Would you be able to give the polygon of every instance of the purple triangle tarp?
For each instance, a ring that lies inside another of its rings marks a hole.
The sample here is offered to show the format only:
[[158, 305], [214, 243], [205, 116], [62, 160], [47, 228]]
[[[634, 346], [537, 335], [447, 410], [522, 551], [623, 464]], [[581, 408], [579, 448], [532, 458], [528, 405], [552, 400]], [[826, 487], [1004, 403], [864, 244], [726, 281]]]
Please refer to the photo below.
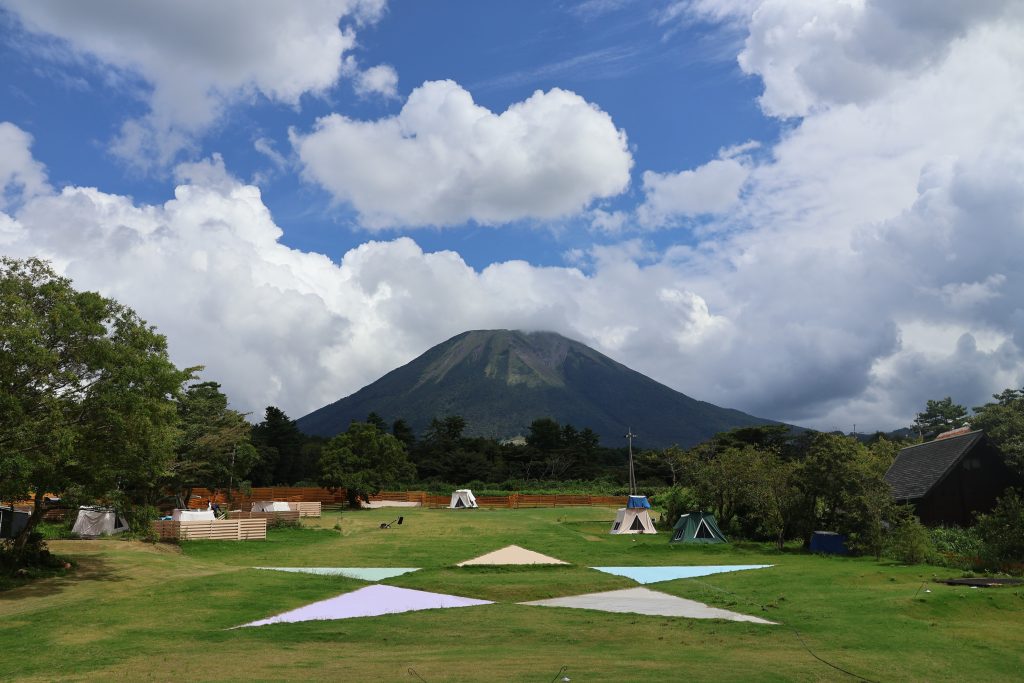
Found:
[[491, 604], [491, 601], [473, 599], [450, 595], [377, 584], [308, 605], [277, 615], [243, 625], [243, 627], [317, 620], [330, 620], [382, 615], [430, 609], [464, 607]]

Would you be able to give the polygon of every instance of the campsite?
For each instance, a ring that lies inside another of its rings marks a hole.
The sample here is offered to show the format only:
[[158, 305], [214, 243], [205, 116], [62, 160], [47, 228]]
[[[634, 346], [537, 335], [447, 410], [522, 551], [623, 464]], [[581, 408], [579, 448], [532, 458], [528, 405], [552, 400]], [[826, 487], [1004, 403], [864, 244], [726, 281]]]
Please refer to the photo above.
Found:
[[[807, 652], [870, 680], [1011, 680], [1022, 670], [1020, 643], [1024, 637], [1024, 592], [1018, 587], [979, 589], [933, 583], [933, 578], [961, 575], [956, 571], [922, 565], [904, 567], [890, 561], [810, 555], [789, 547], [780, 552], [769, 544], [669, 544], [669, 533], [617, 535], [607, 533], [616, 513], [612, 506], [501, 510], [402, 509], [405, 524], [384, 531], [377, 526], [392, 510], [328, 511], [320, 518], [303, 519], [302, 528], [270, 529], [266, 541], [196, 541], [150, 544], [115, 539], [51, 542], [52, 550], [75, 561], [75, 572], [0, 594], [0, 639], [5, 645], [0, 674], [5, 680], [158, 680], [343, 679], [415, 681], [410, 668], [426, 681], [492, 680], [547, 681], [564, 665], [572, 681], [677, 680], [682, 670], [693, 680], [840, 680], [846, 677]], [[419, 567], [382, 584], [495, 602], [477, 607], [234, 629], [240, 625], [374, 584], [345, 577], [256, 570], [258, 566], [357, 567]], [[528, 606], [515, 603], [638, 587], [631, 579], [591, 570], [590, 566], [763, 565], [769, 568], [646, 584], [646, 588], [773, 621], [775, 625]], [[512, 544], [568, 562], [569, 566], [454, 566], [463, 561]], [[42, 657], [40, 652], [61, 652], [61, 657]]]

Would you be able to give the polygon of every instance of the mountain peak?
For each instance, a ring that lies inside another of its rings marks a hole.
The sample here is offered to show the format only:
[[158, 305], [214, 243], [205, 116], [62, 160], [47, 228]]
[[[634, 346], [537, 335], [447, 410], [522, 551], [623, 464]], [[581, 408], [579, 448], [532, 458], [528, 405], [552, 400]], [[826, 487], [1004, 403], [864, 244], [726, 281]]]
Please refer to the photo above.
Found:
[[402, 417], [420, 434], [434, 417], [457, 414], [467, 419], [467, 434], [503, 438], [526, 433], [532, 420], [546, 416], [581, 429], [590, 426], [607, 445], [620, 445], [622, 433], [630, 426], [640, 435], [642, 446], [692, 445], [726, 429], [772, 422], [693, 399], [632, 370], [577, 341], [549, 331], [498, 330], [470, 330], [447, 340], [354, 394], [298, 419], [299, 427], [308, 433], [329, 436], [344, 430], [351, 420], [362, 420], [373, 411], [389, 422]]
[[422, 382], [442, 382], [452, 369], [468, 363], [480, 367], [484, 377], [510, 385], [523, 385], [531, 387], [565, 385], [562, 368], [571, 347], [587, 348], [554, 332], [540, 331], [500, 330], [475, 330], [464, 333], [446, 342], [446, 347], [441, 357], [429, 366], [423, 376]]

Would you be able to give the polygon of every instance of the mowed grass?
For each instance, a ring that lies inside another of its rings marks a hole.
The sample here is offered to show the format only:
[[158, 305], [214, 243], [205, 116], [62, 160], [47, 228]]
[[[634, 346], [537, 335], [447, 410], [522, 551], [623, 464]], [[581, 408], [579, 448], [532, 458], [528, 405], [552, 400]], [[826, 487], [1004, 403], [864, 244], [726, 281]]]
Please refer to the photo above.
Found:
[[[415, 681], [410, 666], [426, 681], [549, 681], [564, 664], [573, 681], [841, 680], [849, 677], [812, 656], [802, 643], [832, 664], [874, 681], [1020, 680], [1024, 666], [1024, 590], [951, 587], [931, 582], [956, 572], [925, 566], [904, 567], [867, 558], [825, 558], [753, 544], [689, 547], [669, 546], [666, 533], [647, 537], [607, 535], [615, 511], [599, 507], [533, 510], [381, 510], [328, 515], [299, 529], [272, 530], [266, 542], [190, 542], [178, 547], [109, 540], [53, 542], [50, 547], [78, 564], [71, 574], [0, 593], [0, 680], [320, 680]], [[352, 579], [254, 570], [254, 566], [395, 566], [423, 568], [384, 583], [497, 601], [488, 606], [231, 630], [235, 626], [368, 585]], [[774, 564], [773, 568], [659, 583], [647, 587], [778, 622], [777, 626], [523, 606], [514, 602], [636, 586], [632, 581], [586, 568], [605, 565], [704, 565], [708, 564]], [[513, 543], [573, 563], [566, 567], [454, 567], [455, 563]], [[376, 526], [404, 514], [405, 524], [385, 531]]]

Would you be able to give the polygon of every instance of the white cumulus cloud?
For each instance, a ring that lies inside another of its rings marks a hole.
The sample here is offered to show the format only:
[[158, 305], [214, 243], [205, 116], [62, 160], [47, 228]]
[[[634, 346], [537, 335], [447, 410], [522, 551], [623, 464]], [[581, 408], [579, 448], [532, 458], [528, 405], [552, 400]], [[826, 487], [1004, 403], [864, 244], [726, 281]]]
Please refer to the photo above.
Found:
[[695, 169], [663, 174], [645, 170], [643, 177], [644, 202], [637, 208], [637, 219], [643, 227], [660, 227], [681, 218], [706, 214], [719, 214], [732, 208], [739, 202], [741, 190], [750, 172], [749, 164], [735, 158], [719, 158], [711, 161]]
[[576, 94], [561, 89], [538, 93], [498, 114], [474, 103], [471, 94], [452, 81], [427, 82], [413, 91], [398, 115], [374, 121], [357, 121], [335, 113], [319, 120], [311, 133], [292, 132], [292, 141], [304, 166], [306, 176], [328, 190], [338, 201], [351, 203], [367, 227], [453, 225], [469, 221], [491, 224], [534, 218], [553, 219], [582, 211], [593, 199], [617, 195], [628, 186], [632, 161], [624, 132], [616, 128], [610, 116]]
[[207, 129], [229, 106], [257, 95], [296, 106], [304, 93], [320, 93], [334, 85], [341, 74], [343, 54], [355, 46], [355, 28], [339, 28], [339, 22], [347, 18], [351, 24], [375, 20], [384, 11], [385, 0], [313, 0], [297, 3], [268, 0], [179, 0], [175, 2], [137, 2], [133, 0], [109, 0], [99, 3], [60, 2], [53, 0], [2, 0], [1, 4], [17, 15], [28, 32], [59, 38], [75, 53], [88, 56], [107, 68], [139, 76], [152, 89], [144, 95], [151, 111], [141, 118], [126, 120], [114, 149], [139, 164], [167, 163], [199, 133]]
[[33, 158], [31, 152], [32, 136], [10, 122], [0, 122], [0, 210], [35, 195], [49, 190], [44, 166]]
[[357, 94], [361, 96], [378, 95], [388, 98], [397, 98], [398, 74], [392, 66], [385, 64], [380, 64], [360, 72], [356, 78], [354, 86]]

